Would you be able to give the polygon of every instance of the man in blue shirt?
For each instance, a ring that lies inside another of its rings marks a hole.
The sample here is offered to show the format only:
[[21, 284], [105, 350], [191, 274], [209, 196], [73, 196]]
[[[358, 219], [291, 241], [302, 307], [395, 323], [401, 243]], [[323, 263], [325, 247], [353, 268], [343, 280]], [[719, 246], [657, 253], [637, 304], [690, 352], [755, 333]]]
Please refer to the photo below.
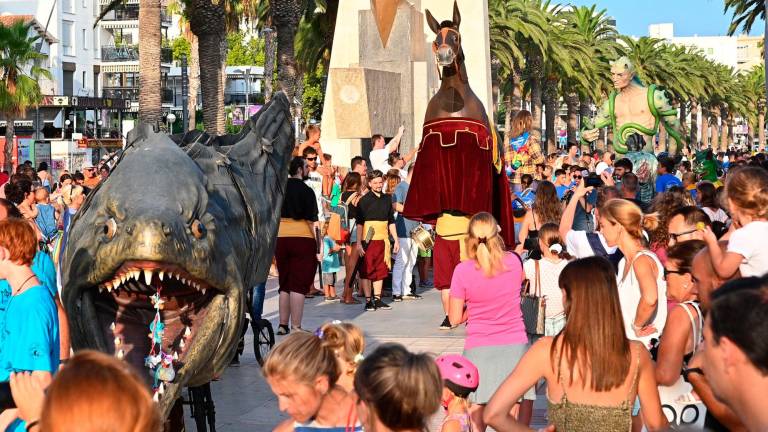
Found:
[[682, 186], [682, 182], [674, 175], [675, 169], [675, 163], [670, 157], [662, 157], [659, 161], [657, 172], [657, 177], [655, 185], [656, 194], [665, 192], [674, 186]]
[[400, 248], [398, 253], [395, 258], [395, 262], [392, 271], [393, 300], [396, 302], [406, 299], [416, 299], [421, 297], [406, 289], [411, 285], [413, 275], [413, 269], [416, 262], [418, 252], [418, 248], [414, 243], [410, 236], [411, 232], [418, 226], [418, 223], [412, 220], [404, 218], [401, 213], [406, 199], [413, 171], [414, 163], [408, 166], [406, 179], [400, 182], [396, 187], [392, 196], [393, 208], [397, 215], [395, 220], [395, 224]]
[[[12, 218], [0, 221], [0, 278], [6, 280], [11, 292], [10, 296], [2, 306], [5, 310], [0, 316], [0, 381], [8, 381], [12, 372], [30, 372], [45, 382], [49, 382], [52, 375], [59, 367], [59, 327], [56, 305], [49, 289], [43, 286], [30, 268], [37, 248], [37, 239], [34, 231], [27, 221]], [[15, 412], [11, 410], [0, 414], [3, 423], [0, 427], [6, 427], [6, 431], [25, 431], [25, 424], [16, 418]]]
[[558, 199], [562, 199], [569, 189], [571, 185], [567, 177], [565, 170], [561, 169], [557, 169], [555, 172], [555, 183], [554, 183], [557, 193]]

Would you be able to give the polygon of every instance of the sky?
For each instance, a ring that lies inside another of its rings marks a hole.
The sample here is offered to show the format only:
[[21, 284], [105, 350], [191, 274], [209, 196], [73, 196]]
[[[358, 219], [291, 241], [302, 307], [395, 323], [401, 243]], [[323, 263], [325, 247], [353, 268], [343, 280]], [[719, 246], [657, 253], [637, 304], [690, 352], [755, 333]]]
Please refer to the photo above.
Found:
[[[617, 28], [620, 33], [633, 36], [648, 36], [648, 24], [673, 22], [674, 26], [674, 36], [717, 36], [726, 34], [732, 14], [730, 10], [727, 15], [723, 14], [724, 0], [570, 0], [566, 2], [579, 6], [596, 4], [599, 9], [607, 9], [608, 15], [613, 16], [617, 22]], [[753, 25], [752, 35], [763, 35], [764, 21], [760, 20]]]

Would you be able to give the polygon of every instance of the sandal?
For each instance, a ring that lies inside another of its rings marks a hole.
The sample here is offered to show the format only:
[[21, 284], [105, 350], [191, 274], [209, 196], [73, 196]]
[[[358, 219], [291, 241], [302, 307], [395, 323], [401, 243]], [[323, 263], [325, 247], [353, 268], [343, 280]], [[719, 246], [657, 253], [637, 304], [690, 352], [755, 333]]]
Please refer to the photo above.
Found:
[[288, 325], [286, 325], [280, 324], [276, 333], [278, 335], [286, 335], [290, 333], [290, 329], [289, 329]]
[[310, 331], [305, 329], [301, 327], [292, 327], [291, 330], [294, 331], [302, 332], [307, 333], [311, 333]]

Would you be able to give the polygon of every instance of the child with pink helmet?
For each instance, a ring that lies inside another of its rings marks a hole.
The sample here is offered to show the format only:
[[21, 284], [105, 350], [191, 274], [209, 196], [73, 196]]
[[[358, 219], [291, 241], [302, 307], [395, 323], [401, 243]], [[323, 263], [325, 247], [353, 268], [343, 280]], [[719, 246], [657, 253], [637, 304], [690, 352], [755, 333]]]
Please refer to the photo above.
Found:
[[447, 413], [440, 432], [471, 432], [470, 408], [471, 404], [468, 398], [470, 394], [476, 390], [479, 384], [479, 373], [477, 367], [469, 360], [461, 355], [455, 354], [449, 354], [438, 357], [436, 361], [443, 383], [441, 402]]

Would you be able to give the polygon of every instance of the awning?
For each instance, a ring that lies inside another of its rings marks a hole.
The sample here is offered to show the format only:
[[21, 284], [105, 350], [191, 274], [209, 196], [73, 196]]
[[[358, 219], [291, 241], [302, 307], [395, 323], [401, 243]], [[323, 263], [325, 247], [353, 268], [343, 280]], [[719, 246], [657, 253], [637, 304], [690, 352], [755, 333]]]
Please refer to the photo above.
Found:
[[102, 63], [101, 72], [104, 73], [114, 73], [135, 72], [139, 72], [139, 66], [138, 62], [122, 62], [113, 64], [109, 63]]

